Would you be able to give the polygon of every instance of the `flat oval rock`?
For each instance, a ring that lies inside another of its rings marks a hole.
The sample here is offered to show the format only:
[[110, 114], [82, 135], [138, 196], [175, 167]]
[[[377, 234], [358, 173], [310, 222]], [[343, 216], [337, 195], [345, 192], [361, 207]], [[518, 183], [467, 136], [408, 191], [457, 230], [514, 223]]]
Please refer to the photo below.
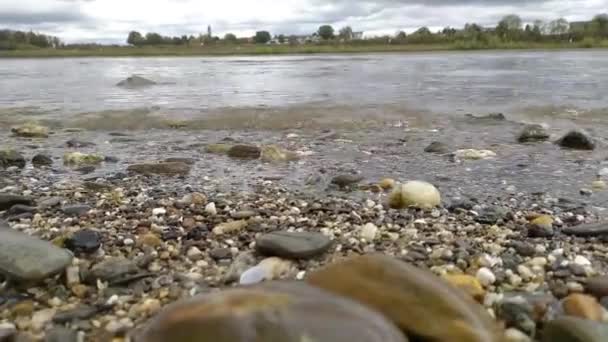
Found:
[[561, 231], [567, 235], [572, 235], [582, 237], [592, 237], [597, 236], [608, 235], [608, 223], [593, 223], [591, 224], [585, 224], [577, 226], [565, 228]]
[[390, 319], [409, 336], [415, 336], [421, 341], [448, 342], [457, 341], [480, 342], [495, 342], [502, 341], [502, 333], [496, 323], [482, 307], [462, 291], [450, 285], [431, 273], [385, 255], [366, 255], [348, 259], [328, 266], [311, 274], [307, 280], [308, 283], [336, 294], [359, 301], [374, 309]]
[[275, 282], [251, 287], [232, 289], [196, 297], [171, 305], [150, 321], [139, 331], [133, 332], [134, 342], [141, 342], [303, 342], [320, 341], [343, 342], [407, 342], [406, 337], [391, 323], [377, 313], [351, 300], [333, 295], [302, 283], [288, 282]]
[[571, 317], [563, 317], [546, 323], [543, 332], [542, 342], [603, 342], [608, 341], [608, 324], [605, 324], [579, 318]]
[[308, 259], [319, 255], [327, 251], [331, 245], [331, 240], [323, 234], [308, 232], [273, 232], [262, 236], [256, 240], [256, 248], [259, 253], [268, 256], [276, 256], [284, 258], [297, 259]]

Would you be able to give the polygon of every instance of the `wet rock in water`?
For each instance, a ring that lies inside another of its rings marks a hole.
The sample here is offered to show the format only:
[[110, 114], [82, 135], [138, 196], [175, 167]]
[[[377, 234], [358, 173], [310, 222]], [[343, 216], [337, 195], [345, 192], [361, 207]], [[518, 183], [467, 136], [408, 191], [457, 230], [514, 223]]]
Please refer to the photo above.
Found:
[[554, 236], [553, 223], [553, 217], [546, 215], [541, 215], [533, 220], [533, 221], [529, 223], [528, 230], [528, 236], [534, 238], [545, 238]]
[[228, 154], [228, 153], [233, 146], [234, 145], [228, 144], [210, 144], [205, 147], [205, 151], [206, 153], [217, 154]]
[[591, 294], [597, 298], [608, 297], [608, 276], [599, 276], [587, 279], [585, 288], [587, 293]]
[[19, 152], [15, 150], [12, 150], [0, 150], [0, 168], [17, 167], [23, 169], [26, 165], [26, 161], [23, 155]]
[[15, 205], [21, 205], [34, 206], [35, 202], [31, 198], [23, 196], [17, 195], [12, 194], [0, 193], [0, 211], [4, 211], [9, 209]]
[[74, 330], [60, 327], [56, 327], [48, 331], [46, 334], [45, 342], [79, 342], [78, 333]]
[[520, 134], [518, 138], [518, 142], [520, 143], [535, 142], [544, 141], [548, 140], [550, 136], [546, 129], [541, 125], [535, 124], [531, 124], [525, 126], [523, 130]]
[[229, 157], [240, 159], [259, 159], [261, 156], [261, 150], [259, 147], [251, 145], [235, 145], [230, 148], [227, 153]]
[[93, 282], [98, 279], [103, 281], [107, 281], [111, 283], [119, 281], [125, 276], [137, 273], [139, 269], [134, 261], [128, 259], [116, 257], [112, 257], [101, 262], [92, 267], [89, 274], [88, 280]]
[[48, 128], [43, 126], [31, 123], [28, 123], [21, 126], [11, 128], [12, 134], [18, 137], [31, 138], [48, 138], [49, 134]]
[[35, 213], [38, 211], [38, 207], [30, 206], [19, 204], [12, 206], [6, 213], [7, 216], [19, 215], [27, 213]]
[[88, 229], [84, 229], [73, 234], [72, 237], [68, 238], [65, 243], [66, 248], [71, 250], [76, 253], [85, 253], [89, 254], [97, 251], [101, 245], [100, 236], [98, 232]]
[[331, 240], [323, 234], [308, 232], [273, 232], [268, 234], [263, 235], [256, 240], [256, 249], [260, 254], [268, 256], [276, 256], [291, 259], [309, 259], [319, 255], [327, 251], [331, 245]]
[[229, 284], [238, 281], [243, 273], [248, 269], [255, 265], [256, 260], [253, 254], [249, 252], [244, 252], [237, 255], [228, 269], [224, 277], [224, 283]]
[[43, 154], [36, 154], [32, 159], [32, 165], [37, 168], [47, 166], [52, 166], [53, 162], [52, 158], [50, 156]]
[[91, 207], [83, 204], [84, 205], [71, 205], [63, 207], [62, 210], [66, 215], [75, 216], [82, 216], [88, 213], [91, 209]]
[[195, 160], [191, 158], [181, 157], [171, 157], [173, 158], [168, 158], [163, 161], [166, 162], [170, 162], [168, 163], [174, 162], [178, 162], [183, 163], [189, 165], [193, 165], [197, 162]]
[[356, 342], [406, 342], [407, 338], [391, 323], [377, 313], [353, 301], [332, 295], [319, 289], [295, 282], [269, 283], [253, 287], [227, 290], [195, 297], [169, 306], [153, 319], [139, 332], [134, 332], [134, 342], [158, 342], [171, 341], [175, 342], [198, 341], [236, 342], [257, 341], [306, 342], [311, 341]]
[[118, 163], [119, 161], [120, 160], [116, 157], [110, 156], [105, 156], [104, 158], [104, 162], [109, 163]]
[[592, 223], [590, 224], [583, 224], [578, 226], [570, 227], [562, 229], [562, 233], [568, 235], [572, 235], [582, 237], [588, 237], [603, 236], [608, 235], [608, 223]]
[[79, 172], [81, 174], [86, 175], [84, 174], [89, 174], [95, 171], [97, 167], [93, 166], [89, 165], [90, 166], [84, 166], [74, 169], [75, 172]]
[[104, 161], [104, 157], [102, 156], [91, 154], [86, 154], [78, 152], [65, 153], [63, 159], [65, 165], [72, 166], [96, 165], [100, 164]]
[[91, 142], [76, 140], [78, 139], [72, 139], [66, 142], [66, 146], [70, 148], [80, 148], [96, 146], [96, 144]]
[[560, 146], [566, 148], [581, 150], [594, 150], [596, 145], [592, 137], [587, 133], [583, 131], [579, 130], [575, 130], [569, 132], [555, 143]]
[[164, 162], [162, 163], [150, 163], [138, 164], [130, 165], [127, 169], [129, 172], [147, 175], [154, 175], [152, 174], [161, 175], [171, 176], [178, 175], [185, 175], [190, 172], [191, 166], [187, 164], [179, 162]]
[[295, 161], [299, 159], [298, 155], [293, 152], [285, 150], [275, 145], [262, 146], [260, 157], [262, 161], [269, 162], [284, 162]]
[[438, 142], [436, 141], [434, 142], [433, 142], [428, 146], [424, 149], [425, 152], [430, 153], [444, 154], [449, 153], [449, 149], [450, 150], [448, 145], [442, 142]]
[[71, 262], [73, 256], [68, 251], [57, 247], [50, 243], [17, 231], [5, 226], [0, 226], [0, 273], [20, 281], [41, 281], [48, 277], [63, 271]]
[[391, 320], [409, 336], [415, 336], [423, 340], [442, 342], [457, 341], [475, 341], [480, 342], [501, 341], [502, 333], [494, 321], [483, 308], [467, 295], [429, 272], [384, 255], [366, 255], [348, 259], [328, 266], [309, 275], [308, 283], [344, 297], [356, 300], [383, 314]]
[[153, 81], [140, 76], [134, 75], [132, 75], [132, 76], [128, 78], [117, 83], [117, 86], [127, 88], [136, 88], [149, 86], [156, 85], [157, 83]]
[[341, 188], [346, 188], [351, 187], [362, 181], [364, 177], [360, 175], [348, 174], [342, 174], [344, 175], [339, 175], [332, 178], [331, 183], [332, 184], [337, 186]]
[[484, 116], [475, 116], [472, 114], [467, 114], [465, 115], [467, 118], [482, 122], [495, 121], [499, 122], [506, 121], [506, 116], [502, 113], [491, 113]]
[[571, 294], [563, 300], [562, 305], [564, 312], [568, 315], [595, 321], [601, 322], [603, 318], [604, 309], [595, 298], [586, 295], [580, 294]]
[[390, 208], [397, 209], [404, 209], [410, 207], [414, 207], [424, 209], [430, 209], [440, 205], [441, 203], [441, 197], [440, 193], [436, 187], [429, 183], [420, 181], [411, 181], [404, 184], [398, 185], [389, 196], [388, 201]]
[[608, 341], [608, 324], [604, 324], [579, 318], [571, 317], [563, 317], [544, 324], [544, 328], [542, 334], [542, 342], [603, 342]]
[[496, 153], [492, 151], [488, 150], [465, 149], [461, 150], [459, 150], [454, 153], [454, 155], [456, 158], [468, 160], [479, 160], [488, 159], [496, 157]]

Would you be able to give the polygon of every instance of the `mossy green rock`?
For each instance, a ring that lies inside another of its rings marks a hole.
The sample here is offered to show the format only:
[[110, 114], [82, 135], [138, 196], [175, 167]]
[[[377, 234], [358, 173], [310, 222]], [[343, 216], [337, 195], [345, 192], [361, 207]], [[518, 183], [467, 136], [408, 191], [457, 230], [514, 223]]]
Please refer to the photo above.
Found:
[[24, 168], [26, 164], [26, 161], [24, 157], [20, 152], [13, 150], [0, 150], [0, 168], [6, 168], [10, 167], [15, 166], [19, 168]]
[[236, 145], [232, 146], [228, 152], [228, 156], [239, 159], [256, 159], [260, 158], [261, 154], [261, 150], [259, 147], [251, 145]]
[[571, 317], [563, 317], [550, 322], [546, 323], [542, 334], [542, 342], [604, 342], [608, 341], [608, 324], [596, 322], [579, 318]]
[[269, 162], [284, 162], [295, 161], [299, 159], [298, 155], [293, 152], [285, 150], [275, 145], [270, 145], [262, 147], [261, 152], [261, 157], [262, 161]]
[[367, 255], [352, 258], [331, 265], [312, 273], [307, 279], [308, 283], [336, 294], [356, 300], [381, 313], [395, 323], [408, 337], [416, 337], [416, 341], [451, 342], [459, 341], [476, 342], [495, 342], [502, 341], [502, 332], [486, 311], [464, 292], [450, 285], [431, 273], [385, 255]]
[[135, 342], [306, 342], [407, 342], [406, 337], [391, 323], [379, 314], [351, 300], [336, 296], [303, 283], [287, 282], [272, 282], [252, 287], [232, 289], [192, 298], [169, 306], [154, 318], [140, 331], [133, 333]]
[[49, 132], [48, 128], [43, 126], [32, 123], [28, 123], [21, 126], [16, 127], [12, 128], [12, 132], [15, 136], [29, 138], [46, 138], [49, 136]]
[[184, 175], [190, 173], [191, 166], [185, 163], [181, 162], [163, 162], [161, 163], [146, 163], [130, 165], [127, 169], [127, 171], [146, 175], [167, 175], [165, 176]]
[[64, 154], [64, 165], [76, 166], [95, 165], [102, 163], [104, 160], [105, 157], [91, 154], [85, 154], [78, 152], [73, 152]]
[[205, 151], [206, 153], [219, 154], [227, 154], [228, 152], [232, 147], [232, 145], [226, 144], [210, 144], [205, 147]]

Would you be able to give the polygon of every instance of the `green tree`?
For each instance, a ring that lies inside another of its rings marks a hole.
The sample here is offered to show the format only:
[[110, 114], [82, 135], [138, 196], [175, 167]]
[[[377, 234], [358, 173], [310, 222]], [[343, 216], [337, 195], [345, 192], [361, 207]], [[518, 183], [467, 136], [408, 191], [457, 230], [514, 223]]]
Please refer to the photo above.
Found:
[[254, 42], [257, 44], [265, 44], [269, 42], [272, 38], [271, 39], [271, 34], [267, 31], [258, 31], [255, 36], [254, 38]]
[[502, 23], [508, 30], [513, 31], [517, 30], [521, 30], [522, 26], [522, 20], [519, 16], [514, 14], [510, 14], [502, 18], [502, 20], [498, 23], [500, 24]]
[[128, 36], [127, 41], [128, 44], [135, 46], [139, 46], [143, 44], [145, 40], [141, 33], [136, 31], [131, 31]]
[[590, 30], [589, 34], [596, 36], [604, 37], [608, 37], [608, 14], [599, 14], [601, 15], [596, 15], [592, 20], [590, 24]]
[[339, 38], [347, 41], [353, 39], [353, 31], [351, 27], [349, 26], [345, 26], [339, 30]]
[[224, 37], [225, 42], [234, 43], [237, 41], [237, 36], [231, 33], [227, 33]]
[[325, 40], [329, 40], [334, 38], [334, 29], [332, 26], [328, 25], [323, 25], [319, 27], [318, 32], [317, 32], [320, 37]]
[[570, 29], [570, 25], [568, 21], [563, 18], [561, 18], [550, 22], [548, 26], [549, 33], [555, 35], [559, 35], [568, 33]]
[[404, 41], [407, 37], [407, 34], [403, 31], [399, 31], [396, 35], [396, 39], [400, 41]]
[[149, 33], [147, 33], [145, 39], [145, 43], [149, 45], [159, 45], [163, 43], [163, 38], [160, 34], [151, 32]]
[[281, 34], [277, 37], [278, 42], [281, 44], [285, 43], [287, 38], [286, 39], [285, 35]]

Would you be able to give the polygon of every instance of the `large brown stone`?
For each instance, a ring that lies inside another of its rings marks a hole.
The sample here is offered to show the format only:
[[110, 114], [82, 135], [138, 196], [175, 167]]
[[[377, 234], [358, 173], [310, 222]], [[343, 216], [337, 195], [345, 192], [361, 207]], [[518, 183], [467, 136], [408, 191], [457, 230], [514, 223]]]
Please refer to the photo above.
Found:
[[154, 163], [136, 164], [129, 166], [127, 170], [130, 172], [149, 175], [149, 174], [166, 175], [184, 175], [189, 173], [191, 166], [182, 162], [164, 162], [162, 163]]
[[367, 255], [348, 259], [312, 273], [308, 279], [308, 283], [348, 298], [354, 299], [380, 312], [397, 324], [407, 335], [421, 341], [446, 342], [460, 341], [477, 342], [488, 342], [501, 341], [502, 333], [493, 320], [480, 305], [462, 291], [451, 286], [431, 273], [384, 255]]
[[200, 296], [169, 306], [149, 322], [139, 331], [133, 333], [135, 342], [317, 342], [407, 342], [406, 337], [391, 323], [379, 314], [351, 300], [339, 297], [302, 283], [284, 282], [275, 282], [253, 287], [233, 289]]

